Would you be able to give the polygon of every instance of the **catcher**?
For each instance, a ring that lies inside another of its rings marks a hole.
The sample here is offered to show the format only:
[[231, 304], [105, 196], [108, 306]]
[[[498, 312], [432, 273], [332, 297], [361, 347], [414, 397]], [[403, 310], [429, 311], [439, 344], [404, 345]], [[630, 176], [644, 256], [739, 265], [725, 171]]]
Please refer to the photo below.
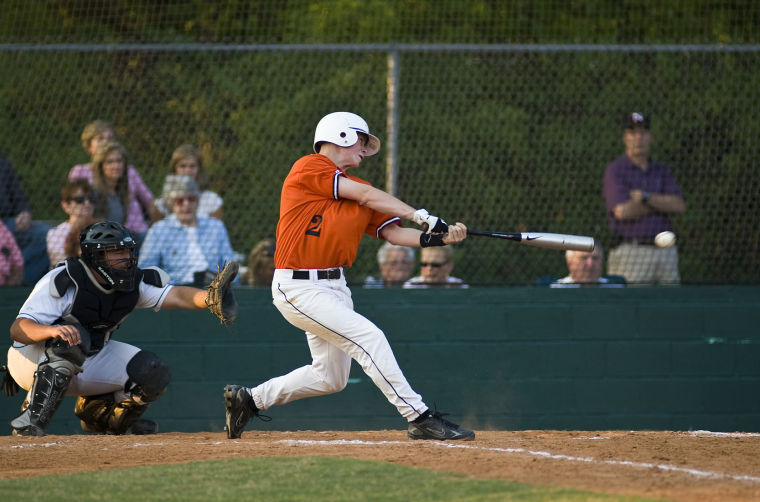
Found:
[[78, 396], [74, 411], [86, 432], [114, 434], [145, 434], [158, 432], [157, 423], [140, 418], [150, 404], [161, 396], [171, 380], [169, 368], [156, 354], [109, 338], [134, 308], [199, 310], [207, 307], [226, 324], [233, 321], [237, 313], [237, 303], [228, 286], [239, 270], [236, 263], [227, 264], [206, 290], [168, 284], [169, 277], [163, 270], [156, 268], [139, 269], [137, 265], [136, 244], [128, 229], [118, 223], [106, 221], [90, 225], [80, 233], [81, 257], [67, 259], [39, 280], [9, 330], [13, 343], [8, 352], [8, 364], [3, 386], [10, 396], [19, 386], [29, 391], [20, 415], [10, 421], [14, 435], [42, 436], [65, 395]]

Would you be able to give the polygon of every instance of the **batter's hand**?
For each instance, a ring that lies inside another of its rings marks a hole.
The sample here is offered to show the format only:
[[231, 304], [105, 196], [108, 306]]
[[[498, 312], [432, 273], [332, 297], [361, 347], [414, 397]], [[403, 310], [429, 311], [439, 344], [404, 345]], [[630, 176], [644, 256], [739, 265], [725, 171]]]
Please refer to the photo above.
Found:
[[419, 209], [414, 212], [412, 220], [419, 225], [422, 226], [425, 233], [442, 234], [448, 232], [448, 226], [443, 219], [430, 214], [424, 209]]
[[454, 225], [448, 225], [448, 232], [443, 238], [443, 242], [448, 245], [460, 242], [464, 240], [467, 236], [467, 228], [462, 222], [458, 222]]
[[50, 338], [58, 338], [67, 342], [72, 347], [80, 344], [82, 340], [80, 334], [78, 330], [75, 326], [71, 325], [59, 325], [55, 326], [49, 326], [54, 330]]

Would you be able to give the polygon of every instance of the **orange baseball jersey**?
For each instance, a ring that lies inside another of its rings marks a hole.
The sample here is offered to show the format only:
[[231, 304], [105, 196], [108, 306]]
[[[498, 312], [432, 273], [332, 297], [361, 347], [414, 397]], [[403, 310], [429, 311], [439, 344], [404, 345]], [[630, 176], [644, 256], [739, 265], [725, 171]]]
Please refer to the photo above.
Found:
[[346, 174], [324, 155], [312, 154], [301, 158], [294, 164], [284, 182], [281, 194], [280, 214], [276, 235], [275, 267], [281, 269], [323, 269], [343, 266], [350, 267], [355, 259], [362, 234], [367, 234], [380, 239], [380, 231], [386, 226], [392, 224], [402, 225], [399, 218], [375, 211], [352, 200], [339, 198], [338, 191], [339, 178], [344, 177], [363, 184], [370, 184], [365, 180]]

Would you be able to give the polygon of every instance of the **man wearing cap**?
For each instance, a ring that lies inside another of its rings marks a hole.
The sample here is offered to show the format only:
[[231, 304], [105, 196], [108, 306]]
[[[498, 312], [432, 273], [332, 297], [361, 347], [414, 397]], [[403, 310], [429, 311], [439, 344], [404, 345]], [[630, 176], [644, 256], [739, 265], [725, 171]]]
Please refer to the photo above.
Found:
[[608, 274], [624, 276], [629, 284], [679, 284], [678, 257], [676, 246], [660, 248], [654, 245], [654, 237], [661, 232], [674, 230], [669, 216], [685, 212], [685, 204], [671, 171], [667, 166], [651, 161], [650, 148], [653, 140], [649, 118], [636, 111], [623, 117], [623, 141], [626, 153], [607, 165], [604, 176], [603, 188], [608, 219], [613, 237], [613, 247], [610, 252], [608, 262]]
[[198, 215], [199, 188], [195, 180], [188, 175], [167, 175], [163, 190], [163, 199], [171, 209], [172, 213], [168, 217], [157, 222], [150, 228], [141, 247], [139, 258], [139, 264], [142, 269], [151, 266], [159, 267], [169, 274], [171, 284], [191, 284], [197, 287], [205, 287], [218, 270], [226, 263], [234, 259], [234, 254], [225, 225], [219, 219]]

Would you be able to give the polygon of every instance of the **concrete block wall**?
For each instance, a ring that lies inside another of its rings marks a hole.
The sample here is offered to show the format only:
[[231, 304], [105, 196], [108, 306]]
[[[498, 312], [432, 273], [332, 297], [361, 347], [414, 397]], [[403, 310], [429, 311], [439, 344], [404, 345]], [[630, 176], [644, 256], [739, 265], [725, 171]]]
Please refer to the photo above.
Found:
[[[684, 286], [672, 288], [631, 288], [619, 289], [473, 288], [466, 290], [353, 290], [356, 308], [384, 330], [411, 385], [432, 406], [477, 429], [641, 429], [739, 431], [760, 431], [760, 286]], [[224, 424], [222, 389], [226, 383], [252, 385], [310, 362], [304, 335], [284, 321], [274, 307], [268, 290], [238, 289], [241, 316], [233, 329], [224, 329], [207, 312], [135, 311], [114, 338], [158, 353], [172, 368], [173, 381], [165, 394], [145, 415], [158, 421], [163, 431], [221, 431]], [[405, 428], [401, 418], [355, 363], [347, 389], [334, 395], [298, 401], [268, 411], [274, 420], [250, 425], [264, 430]], [[0, 290], [0, 325], [9, 326], [29, 290], [12, 288]], [[49, 431], [67, 433], [79, 431], [71, 398], [66, 398]], [[0, 397], [0, 424], [14, 417], [23, 396]]]

